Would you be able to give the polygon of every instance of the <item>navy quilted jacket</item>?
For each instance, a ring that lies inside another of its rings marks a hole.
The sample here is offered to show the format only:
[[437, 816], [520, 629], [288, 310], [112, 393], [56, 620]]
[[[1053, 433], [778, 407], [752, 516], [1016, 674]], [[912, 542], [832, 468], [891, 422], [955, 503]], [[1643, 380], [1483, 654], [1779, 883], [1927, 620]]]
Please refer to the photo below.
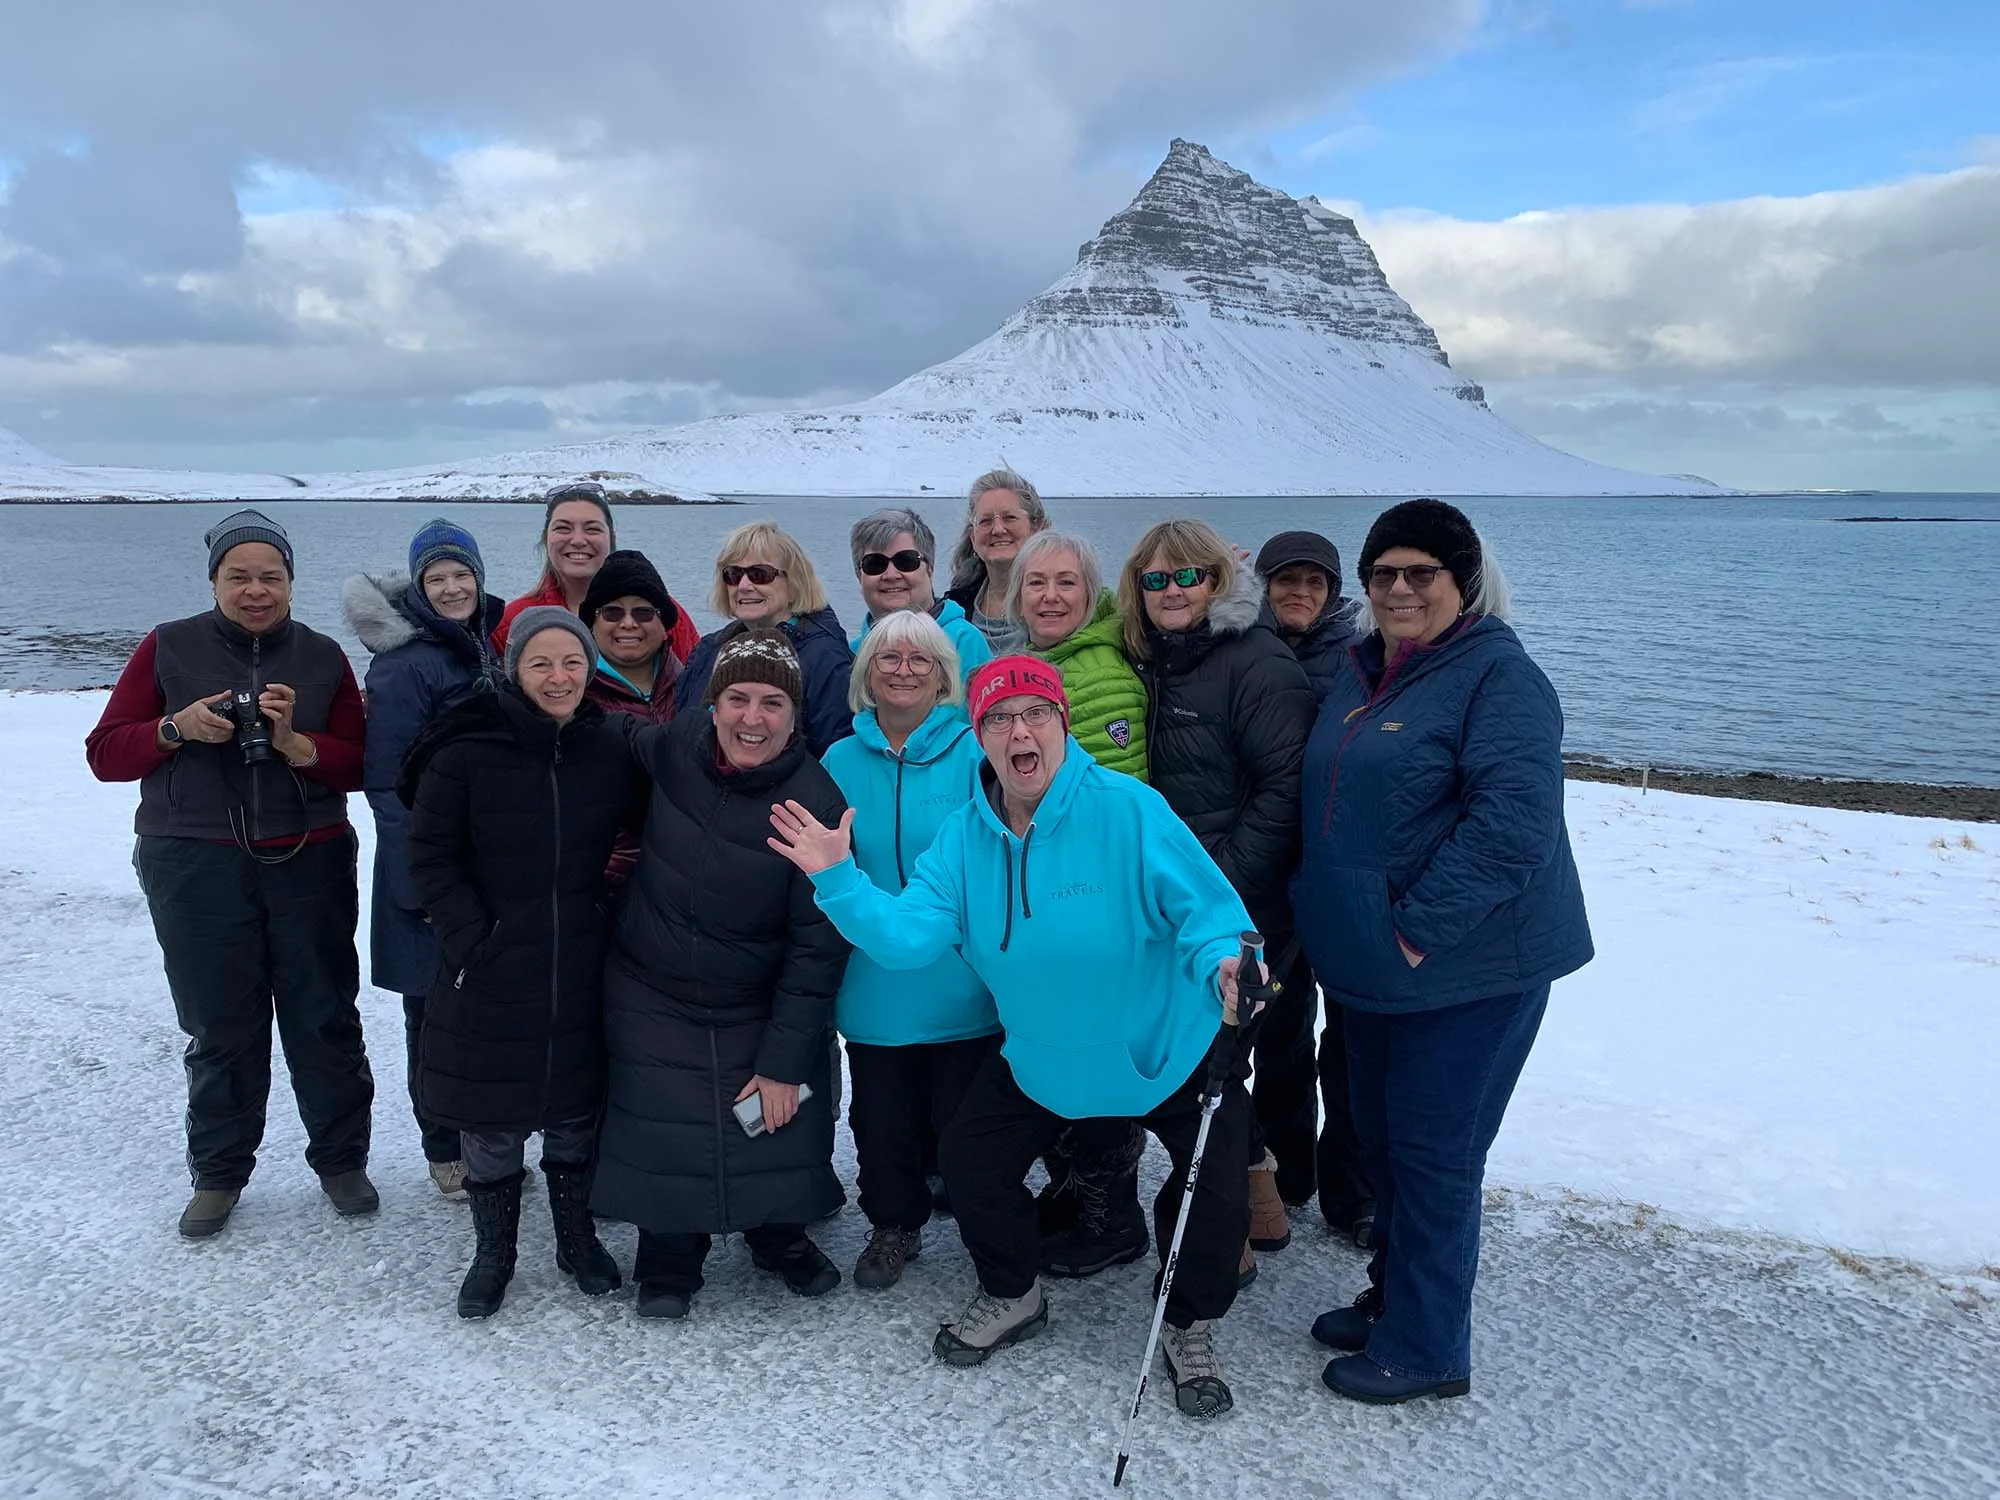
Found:
[[[1594, 952], [1563, 815], [1562, 717], [1555, 691], [1504, 621], [1470, 616], [1437, 642], [1408, 652], [1385, 672], [1379, 633], [1355, 642], [1322, 702], [1303, 762], [1302, 863], [1293, 884], [1294, 910], [1307, 954], [1321, 983], [1342, 1002], [1369, 1011], [1418, 1011], [1523, 991], [1579, 969]], [[1397, 947], [1398, 935], [1425, 960], [1412, 969]]]

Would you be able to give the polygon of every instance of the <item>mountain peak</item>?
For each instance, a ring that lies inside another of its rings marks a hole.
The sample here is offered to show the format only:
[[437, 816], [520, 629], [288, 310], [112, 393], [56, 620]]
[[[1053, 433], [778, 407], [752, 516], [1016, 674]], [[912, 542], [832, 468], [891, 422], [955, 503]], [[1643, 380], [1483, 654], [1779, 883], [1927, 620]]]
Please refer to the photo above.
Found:
[[[1313, 199], [1296, 200], [1220, 160], [1200, 144], [1176, 137], [1161, 164], [1131, 202], [1080, 248], [1073, 270], [1016, 316], [1098, 326], [1130, 326], [1152, 322], [1183, 328], [1191, 316], [1264, 324], [1292, 324], [1358, 342], [1414, 350], [1448, 366], [1435, 334], [1393, 289], [1353, 222]], [[1463, 399], [1480, 401], [1478, 387], [1466, 384]]]

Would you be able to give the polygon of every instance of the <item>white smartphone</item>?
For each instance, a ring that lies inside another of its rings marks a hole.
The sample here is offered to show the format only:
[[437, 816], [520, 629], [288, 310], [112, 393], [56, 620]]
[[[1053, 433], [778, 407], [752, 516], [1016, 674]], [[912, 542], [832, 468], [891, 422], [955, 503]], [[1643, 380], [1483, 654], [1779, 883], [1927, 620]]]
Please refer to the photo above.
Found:
[[[762, 1112], [761, 1091], [756, 1091], [733, 1104], [733, 1112], [746, 1135], [753, 1138], [766, 1133]], [[801, 1084], [798, 1092], [801, 1105], [813, 1096], [813, 1092], [809, 1084]]]

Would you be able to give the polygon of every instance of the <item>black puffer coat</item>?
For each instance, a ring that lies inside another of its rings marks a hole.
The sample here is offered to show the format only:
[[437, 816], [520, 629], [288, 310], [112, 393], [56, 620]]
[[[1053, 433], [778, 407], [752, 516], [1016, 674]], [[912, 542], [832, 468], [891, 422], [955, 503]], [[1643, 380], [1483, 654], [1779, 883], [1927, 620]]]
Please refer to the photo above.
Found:
[[[604, 1021], [611, 1075], [592, 1202], [599, 1212], [657, 1232], [728, 1232], [764, 1224], [807, 1224], [838, 1206], [844, 1196], [831, 1167], [834, 1123], [828, 1066], [832, 1008], [851, 950], [814, 902], [812, 882], [768, 847], [770, 806], [794, 798], [831, 826], [847, 807], [836, 786], [799, 740], [762, 768], [726, 772], [720, 767], [714, 727], [707, 714], [689, 713], [665, 727], [632, 730], [640, 764], [654, 779], [638, 864], [628, 884], [605, 977]], [[813, 1089], [793, 1122], [774, 1133], [748, 1138], [730, 1112], [739, 1090], [756, 1074]]]
[[1306, 674], [1316, 702], [1325, 699], [1337, 674], [1349, 673], [1348, 648], [1364, 634], [1362, 622], [1368, 618], [1366, 607], [1344, 597], [1332, 598], [1316, 620], [1296, 637], [1281, 627], [1267, 601], [1260, 608], [1259, 624], [1273, 631], [1290, 648]]
[[1151, 783], [1192, 830], [1238, 892], [1263, 935], [1276, 943], [1289, 936], [1292, 926], [1285, 888], [1299, 857], [1300, 766], [1317, 710], [1313, 693], [1297, 660], [1276, 634], [1258, 623], [1261, 601], [1254, 573], [1245, 568], [1230, 595], [1213, 601], [1200, 627], [1184, 632], [1147, 631], [1151, 659], [1133, 663], [1148, 692], [1147, 737]]
[[602, 1094], [601, 979], [610, 926], [603, 876], [620, 824], [637, 821], [644, 788], [625, 736], [589, 701], [561, 725], [530, 704], [510, 682], [468, 701], [447, 712], [420, 735], [406, 758], [399, 794], [411, 808], [409, 839], [412, 879], [443, 947], [444, 961], [427, 999], [420, 1049], [418, 1095], [422, 1113], [439, 1124], [467, 1131], [527, 1131], [596, 1114]]

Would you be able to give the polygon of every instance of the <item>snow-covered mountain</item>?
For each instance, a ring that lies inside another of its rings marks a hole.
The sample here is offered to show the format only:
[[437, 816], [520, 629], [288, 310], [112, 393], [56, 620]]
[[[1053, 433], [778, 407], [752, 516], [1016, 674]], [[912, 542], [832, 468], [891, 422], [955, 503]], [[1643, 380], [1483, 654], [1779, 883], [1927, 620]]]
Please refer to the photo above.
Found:
[[214, 473], [69, 465], [39, 449], [9, 430], [0, 429], [0, 501], [55, 499], [207, 500], [305, 498], [312, 492], [303, 478], [272, 474]]
[[865, 401], [821, 410], [738, 415], [431, 469], [305, 477], [305, 493], [329, 497], [480, 496], [533, 493], [561, 480], [594, 473], [615, 488], [679, 493], [882, 494], [959, 491], [976, 473], [1005, 462], [1056, 495], [1416, 493], [1588, 494], [1713, 492], [1713, 485], [1600, 466], [1540, 443], [1493, 415], [1479, 386], [1455, 374], [1433, 331], [1392, 288], [1354, 222], [1313, 199], [1297, 200], [1259, 184], [1195, 144], [1178, 140], [1141, 193], [1080, 249], [1075, 266], [979, 344]]

